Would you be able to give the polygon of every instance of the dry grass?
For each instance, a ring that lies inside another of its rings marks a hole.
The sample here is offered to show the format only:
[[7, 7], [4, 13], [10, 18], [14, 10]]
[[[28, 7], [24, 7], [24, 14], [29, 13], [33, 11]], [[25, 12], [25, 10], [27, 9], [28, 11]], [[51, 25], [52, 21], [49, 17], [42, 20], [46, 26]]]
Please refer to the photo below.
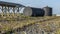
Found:
[[[57, 31], [60, 26], [60, 17], [54, 17], [53, 15], [51, 18], [50, 16], [45, 16], [45, 17], [29, 17], [27, 16], [27, 17], [26, 16], [19, 16], [19, 17], [13, 16], [13, 17], [10, 16], [10, 17], [7, 17], [5, 16], [5, 17], [0, 17], [0, 31], [5, 32], [5, 31], [8, 31], [13, 29], [16, 29], [16, 28], [22, 28], [22, 27], [27, 25], [28, 26], [29, 24], [34, 24], [34, 23], [40, 24], [40, 26], [43, 29], [44, 28], [46, 29], [46, 31], [50, 31], [53, 30], [53, 27], [57, 27], [55, 28], [58, 33], [59, 31]], [[44, 22], [40, 22], [40, 21], [47, 20], [47, 21]], [[49, 22], [48, 19], [52, 19]], [[57, 18], [53, 20], [53, 18]], [[54, 25], [54, 26], [53, 26]]]

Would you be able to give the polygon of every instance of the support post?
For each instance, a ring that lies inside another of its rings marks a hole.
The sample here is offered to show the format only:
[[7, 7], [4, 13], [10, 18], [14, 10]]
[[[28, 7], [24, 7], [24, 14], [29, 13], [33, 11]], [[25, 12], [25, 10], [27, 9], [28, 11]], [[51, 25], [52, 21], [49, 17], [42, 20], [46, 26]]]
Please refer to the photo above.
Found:
[[19, 7], [17, 7], [17, 16], [19, 16]]
[[19, 6], [17, 12], [19, 13]]
[[2, 17], [4, 15], [3, 6], [2, 7], [2, 15], [1, 13]]
[[4, 14], [7, 18], [7, 14], [8, 10], [7, 12], [7, 6], [5, 6], [5, 10]]
[[9, 6], [8, 8], [8, 14], [9, 12]]
[[13, 7], [13, 17], [15, 14], [15, 7]]
[[8, 7], [7, 16], [9, 16], [9, 5]]
[[5, 13], [4, 11], [5, 15], [7, 13], [7, 9], [5, 5]]
[[3, 5], [2, 7], [2, 14], [3, 12]]

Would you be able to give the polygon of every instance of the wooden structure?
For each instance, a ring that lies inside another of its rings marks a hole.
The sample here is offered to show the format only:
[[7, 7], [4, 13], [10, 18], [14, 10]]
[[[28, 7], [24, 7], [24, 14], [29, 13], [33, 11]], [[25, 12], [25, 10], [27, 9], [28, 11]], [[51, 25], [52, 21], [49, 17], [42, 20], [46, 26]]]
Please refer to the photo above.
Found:
[[14, 3], [8, 2], [0, 1], [0, 11], [1, 11], [0, 15], [1, 13], [4, 14], [3, 16], [6, 14], [12, 14], [10, 13], [16, 14], [14, 13], [19, 13], [19, 11], [23, 8], [21, 7], [25, 7], [23, 5]]

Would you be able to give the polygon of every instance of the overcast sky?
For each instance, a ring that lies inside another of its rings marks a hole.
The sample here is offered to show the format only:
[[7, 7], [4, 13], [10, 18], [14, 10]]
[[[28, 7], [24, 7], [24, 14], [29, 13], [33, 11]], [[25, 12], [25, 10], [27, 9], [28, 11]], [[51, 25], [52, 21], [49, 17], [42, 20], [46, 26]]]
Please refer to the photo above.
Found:
[[56, 14], [60, 14], [60, 3], [59, 5], [60, 1], [60, 0], [2, 0], [0, 1], [5, 1], [9, 2], [18, 3], [26, 6], [37, 7], [41, 8], [47, 6], [48, 4], [48, 6], [53, 8], [53, 13]]

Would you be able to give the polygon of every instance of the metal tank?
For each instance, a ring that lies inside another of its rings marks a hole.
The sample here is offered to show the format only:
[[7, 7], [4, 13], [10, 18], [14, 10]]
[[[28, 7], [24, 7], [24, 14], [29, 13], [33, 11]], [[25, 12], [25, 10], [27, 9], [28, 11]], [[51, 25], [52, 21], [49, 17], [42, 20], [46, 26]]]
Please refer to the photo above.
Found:
[[32, 9], [29, 7], [25, 7], [25, 9], [23, 11], [23, 15], [27, 16], [31, 16], [32, 14]]
[[39, 8], [31, 7], [25, 7], [24, 12], [23, 10], [23, 15], [28, 16], [44, 16], [44, 12], [45, 13], [43, 9]]
[[39, 8], [32, 7], [31, 10], [32, 8], [32, 16], [44, 16], [44, 12], [45, 13], [43, 9]]
[[52, 8], [47, 6], [42, 9], [45, 11], [44, 17], [45, 16], [52, 16]]

